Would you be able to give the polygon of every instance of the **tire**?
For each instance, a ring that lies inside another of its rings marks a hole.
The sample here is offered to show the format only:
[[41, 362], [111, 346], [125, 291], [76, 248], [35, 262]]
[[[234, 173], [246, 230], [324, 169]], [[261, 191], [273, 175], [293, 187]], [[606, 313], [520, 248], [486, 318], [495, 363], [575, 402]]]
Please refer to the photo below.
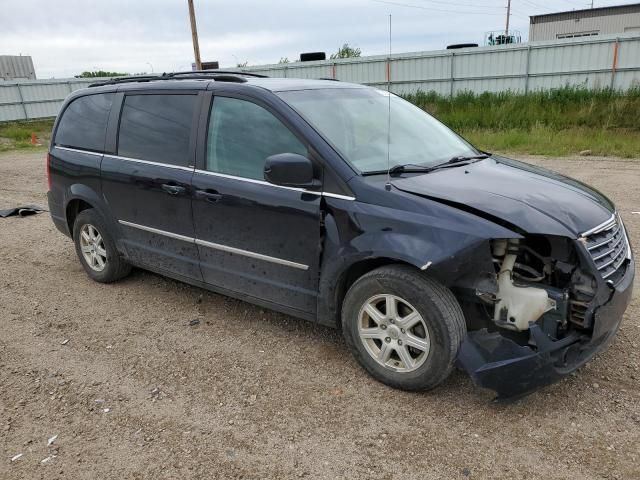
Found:
[[345, 339], [354, 357], [369, 374], [380, 382], [395, 388], [412, 391], [425, 391], [435, 387], [445, 380], [453, 368], [460, 346], [466, 335], [466, 326], [464, 316], [460, 306], [450, 290], [409, 266], [393, 265], [379, 268], [359, 278], [348, 291], [344, 299], [342, 310], [342, 328]]
[[94, 280], [101, 283], [110, 283], [118, 280], [128, 275], [132, 267], [120, 256], [113, 239], [107, 228], [106, 223], [95, 209], [87, 209], [80, 212], [76, 217], [73, 228], [73, 238], [77, 255], [83, 267], [89, 276]]

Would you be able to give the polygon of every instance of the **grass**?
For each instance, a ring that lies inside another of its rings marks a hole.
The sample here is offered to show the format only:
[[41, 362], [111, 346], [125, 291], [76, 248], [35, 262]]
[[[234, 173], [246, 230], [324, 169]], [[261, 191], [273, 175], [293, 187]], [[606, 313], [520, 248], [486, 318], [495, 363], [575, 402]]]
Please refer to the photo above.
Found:
[[[571, 156], [587, 150], [593, 155], [632, 158], [640, 158], [640, 87], [623, 93], [610, 90], [591, 91], [578, 88], [564, 88], [543, 92], [533, 92], [526, 95], [509, 92], [476, 94], [470, 93], [461, 93], [452, 98], [441, 96], [433, 92], [419, 92], [405, 98], [437, 117], [477, 146], [486, 151], [522, 154], [537, 154], [551, 156]], [[0, 151], [34, 148], [30, 143], [31, 133], [35, 132], [41, 144], [47, 146], [54, 119], [40, 121], [0, 123]]]
[[[25, 121], [0, 123], [0, 152], [21, 149], [41, 149], [48, 146], [51, 131], [53, 124], [53, 119], [44, 119], [46, 120]], [[37, 137], [37, 142], [41, 145], [31, 145], [31, 133], [35, 133]]]
[[626, 158], [640, 158], [640, 130], [622, 129], [611, 129], [607, 130], [587, 127], [577, 127], [560, 130], [543, 126], [537, 126], [530, 129], [508, 129], [504, 130], [484, 129], [473, 129], [460, 131], [461, 135], [474, 145], [485, 151], [552, 156], [568, 156], [577, 155], [581, 152], [588, 152], [588, 155], [601, 156], [610, 156]]
[[593, 155], [628, 157], [640, 157], [640, 88], [624, 92], [608, 90], [591, 91], [575, 88], [563, 88], [544, 92], [533, 92], [526, 95], [509, 92], [476, 94], [463, 92], [452, 98], [441, 96], [433, 92], [419, 92], [405, 98], [434, 115], [480, 148], [491, 151], [558, 156], [574, 155], [587, 150]]

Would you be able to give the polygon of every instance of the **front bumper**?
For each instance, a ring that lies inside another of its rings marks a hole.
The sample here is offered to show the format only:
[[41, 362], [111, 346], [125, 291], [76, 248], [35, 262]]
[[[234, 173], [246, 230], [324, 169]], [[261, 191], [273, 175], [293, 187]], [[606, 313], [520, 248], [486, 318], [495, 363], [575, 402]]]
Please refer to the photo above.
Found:
[[618, 330], [624, 313], [631, 300], [635, 273], [635, 266], [632, 258], [623, 277], [615, 287], [610, 287], [611, 293], [610, 298], [595, 310], [593, 331], [590, 335], [575, 333], [555, 342], [543, 332], [537, 325], [533, 325], [530, 330], [537, 348], [520, 345], [496, 332], [489, 332], [485, 329], [469, 333], [462, 345], [458, 359], [458, 365], [467, 371], [477, 386], [494, 390], [498, 395], [498, 400], [514, 400], [524, 396], [544, 386], [555, 382], [579, 368], [599, 352], [606, 348]]

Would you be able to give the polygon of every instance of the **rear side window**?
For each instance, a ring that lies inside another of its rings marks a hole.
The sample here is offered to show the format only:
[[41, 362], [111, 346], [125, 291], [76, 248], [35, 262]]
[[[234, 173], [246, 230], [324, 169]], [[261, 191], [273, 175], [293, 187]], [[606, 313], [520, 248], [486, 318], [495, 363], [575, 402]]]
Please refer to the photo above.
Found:
[[272, 155], [284, 153], [297, 153], [306, 156], [307, 150], [303, 143], [279, 120], [267, 110], [251, 102], [233, 98], [215, 97], [209, 124], [207, 151], [207, 170], [246, 178], [264, 180], [264, 165], [266, 158]]
[[102, 152], [104, 148], [108, 118], [114, 97], [114, 93], [106, 93], [83, 96], [73, 100], [65, 110], [57, 128], [55, 141], [57, 145]]
[[157, 95], [133, 95], [125, 96], [120, 123], [118, 138], [118, 155], [131, 158], [181, 166], [186, 166], [188, 162], [190, 137], [197, 97], [196, 95]]

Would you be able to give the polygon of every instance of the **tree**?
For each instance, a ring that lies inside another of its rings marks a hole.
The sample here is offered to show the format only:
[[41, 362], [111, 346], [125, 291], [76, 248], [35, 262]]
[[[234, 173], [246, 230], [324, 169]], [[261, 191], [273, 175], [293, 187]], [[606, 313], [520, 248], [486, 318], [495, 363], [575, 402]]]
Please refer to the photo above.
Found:
[[75, 76], [75, 78], [92, 78], [109, 77], [113, 77], [128, 76], [128, 73], [113, 72], [98, 70], [100, 71], [85, 71], [80, 74]]
[[281, 57], [278, 63], [279, 64], [286, 64], [290, 63], [290, 59], [289, 61], [288, 57]]
[[242, 68], [247, 67], [248, 63], [248, 61], [246, 61], [242, 63], [237, 63], [237, 68]]
[[336, 53], [331, 55], [329, 59], [353, 58], [361, 56], [361, 49], [356, 47], [350, 47], [348, 43], [345, 43]]

